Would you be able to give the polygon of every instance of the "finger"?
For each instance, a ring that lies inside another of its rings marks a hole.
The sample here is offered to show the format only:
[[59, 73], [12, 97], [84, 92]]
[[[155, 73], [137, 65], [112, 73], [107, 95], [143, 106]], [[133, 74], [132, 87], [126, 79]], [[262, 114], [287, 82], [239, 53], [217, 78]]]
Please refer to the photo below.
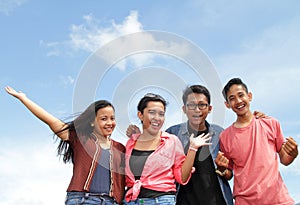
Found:
[[210, 134], [204, 134], [206, 135], [202, 134], [198, 136], [197, 135], [197, 139], [199, 137], [204, 140], [211, 138]]
[[284, 145], [284, 147], [285, 147], [290, 150], [295, 150], [297, 148], [297, 144], [295, 142], [291, 141], [287, 141]]
[[193, 138], [194, 137], [194, 133], [193, 132], [190, 136], [190, 138]]
[[288, 143], [292, 144], [293, 145], [297, 146], [297, 144], [295, 140], [291, 137], [287, 137], [286, 139]]

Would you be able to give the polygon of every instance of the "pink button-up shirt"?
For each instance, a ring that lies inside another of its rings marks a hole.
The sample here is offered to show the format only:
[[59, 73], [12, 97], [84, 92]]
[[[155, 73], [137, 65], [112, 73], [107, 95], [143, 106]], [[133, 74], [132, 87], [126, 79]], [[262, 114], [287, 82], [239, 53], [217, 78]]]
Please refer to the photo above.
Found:
[[181, 184], [185, 184], [190, 180], [191, 174], [188, 179], [185, 183], [182, 182], [181, 177], [181, 168], [184, 161], [186, 157], [183, 149], [182, 145], [177, 136], [164, 132], [162, 132], [161, 137], [161, 143], [157, 148], [147, 159], [143, 170], [140, 179], [136, 180], [130, 168], [129, 162], [131, 154], [137, 139], [140, 134], [134, 134], [128, 141], [126, 145], [126, 152], [125, 161], [126, 165], [125, 169], [126, 177], [126, 185], [129, 189], [126, 194], [126, 201], [135, 200], [138, 196], [140, 192], [141, 187], [158, 191], [165, 192], [176, 191], [176, 187], [175, 180]]

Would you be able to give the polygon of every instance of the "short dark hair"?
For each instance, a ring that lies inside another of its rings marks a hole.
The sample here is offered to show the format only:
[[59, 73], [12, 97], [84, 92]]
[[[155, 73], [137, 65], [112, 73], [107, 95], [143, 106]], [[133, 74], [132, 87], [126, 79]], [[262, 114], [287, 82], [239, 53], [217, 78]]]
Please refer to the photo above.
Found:
[[228, 81], [228, 82], [224, 87], [222, 92], [223, 96], [227, 102], [227, 94], [229, 90], [232, 87], [230, 86], [237, 85], [242, 85], [246, 91], [246, 93], [248, 93], [248, 89], [246, 84], [239, 78], [232, 78], [232, 79]]
[[139, 102], [137, 107], [138, 111], [140, 111], [142, 114], [144, 110], [147, 106], [148, 102], [154, 101], [159, 102], [160, 102], [164, 105], [164, 109], [166, 109], [167, 102], [166, 101], [164, 98], [157, 94], [151, 93], [147, 93]]
[[185, 105], [187, 101], [188, 95], [193, 94], [191, 93], [196, 93], [205, 95], [207, 99], [209, 105], [211, 102], [211, 98], [209, 90], [205, 87], [201, 85], [194, 85], [187, 87], [184, 91], [182, 97], [183, 104]]

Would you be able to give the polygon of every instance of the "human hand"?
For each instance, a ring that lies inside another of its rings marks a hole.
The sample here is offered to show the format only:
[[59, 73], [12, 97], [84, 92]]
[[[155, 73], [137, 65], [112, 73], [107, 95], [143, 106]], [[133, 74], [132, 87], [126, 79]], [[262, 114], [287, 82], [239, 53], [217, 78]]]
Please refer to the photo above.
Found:
[[19, 91], [19, 92], [16, 91], [12, 88], [8, 86], [6, 86], [5, 89], [7, 93], [19, 99], [26, 96], [23, 92]]
[[259, 118], [264, 118], [268, 116], [264, 113], [259, 111], [254, 111], [253, 115], [258, 119]]
[[132, 124], [130, 125], [129, 125], [126, 131], [126, 135], [129, 137], [131, 137], [132, 134], [135, 134], [140, 133], [140, 130], [138, 126]]
[[210, 133], [206, 134], [202, 133], [204, 134], [199, 135], [196, 137], [194, 137], [194, 134], [191, 134], [190, 139], [190, 148], [195, 149], [197, 149], [203, 146], [211, 145], [213, 143], [209, 143], [210, 139], [211, 141]]
[[286, 141], [282, 146], [282, 148], [285, 152], [286, 153], [291, 156], [295, 158], [297, 157], [298, 153], [298, 146], [295, 140], [291, 137], [287, 137], [286, 140]]
[[215, 160], [215, 162], [217, 165], [219, 170], [222, 171], [223, 171], [228, 168], [229, 160], [228, 161], [227, 157], [225, 157], [223, 152], [219, 151], [217, 156]]

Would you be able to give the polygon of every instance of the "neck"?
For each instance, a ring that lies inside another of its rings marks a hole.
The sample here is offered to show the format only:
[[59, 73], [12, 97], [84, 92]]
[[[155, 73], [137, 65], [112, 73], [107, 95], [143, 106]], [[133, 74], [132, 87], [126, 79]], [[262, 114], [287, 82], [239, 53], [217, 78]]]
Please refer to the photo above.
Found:
[[144, 140], [149, 140], [147, 141], [152, 140], [159, 138], [160, 138], [161, 132], [160, 130], [156, 135], [151, 134], [144, 130], [143, 132], [139, 137], [139, 139]]
[[245, 114], [237, 117], [236, 123], [235, 121], [234, 126], [239, 128], [248, 126], [251, 122], [253, 118], [253, 114], [250, 112], [248, 112]]
[[190, 128], [191, 128], [196, 131], [203, 131], [207, 129], [206, 124], [205, 126], [205, 122], [202, 123], [196, 126], [192, 125], [189, 121], [189, 124]]
[[109, 136], [104, 136], [100, 134], [95, 132], [94, 130], [92, 133], [93, 136], [94, 134], [94, 137], [97, 137], [95, 138], [102, 142], [103, 142], [109, 141]]

